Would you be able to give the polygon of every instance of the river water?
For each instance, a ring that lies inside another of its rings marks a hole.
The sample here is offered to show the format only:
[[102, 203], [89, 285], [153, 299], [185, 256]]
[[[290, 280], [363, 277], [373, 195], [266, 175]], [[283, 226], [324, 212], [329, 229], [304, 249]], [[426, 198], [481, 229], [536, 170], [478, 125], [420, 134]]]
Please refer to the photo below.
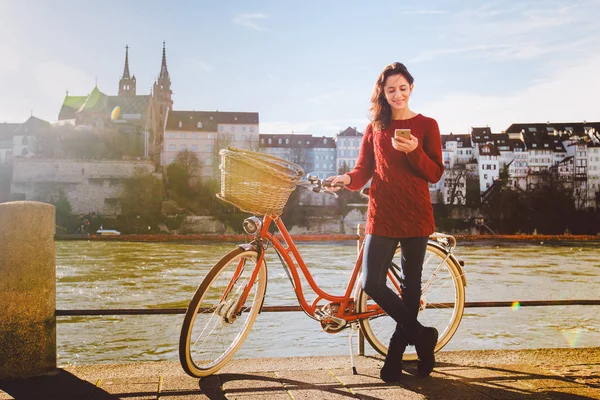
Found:
[[[57, 269], [57, 309], [65, 309], [186, 307], [202, 277], [221, 256], [233, 248], [235, 244], [142, 243], [91, 241], [58, 241], [56, 245]], [[543, 243], [502, 243], [479, 242], [475, 243], [460, 243], [455, 252], [458, 258], [464, 260], [467, 279], [466, 301], [502, 301], [588, 299], [600, 299], [600, 247], [598, 243], [577, 242]], [[584, 347], [600, 345], [600, 306], [515, 307], [500, 308], [467, 308], [458, 331], [444, 350], [537, 348], [544, 347]], [[58, 317], [58, 365], [168, 360], [178, 360], [179, 332], [183, 315], [142, 315], [130, 316]], [[319, 324], [300, 312], [260, 314], [251, 333], [239, 352], [238, 357], [271, 357], [348, 354], [348, 330], [338, 334], [329, 334], [322, 331]], [[313, 243], [298, 243], [302, 255], [319, 285], [329, 293], [342, 294], [356, 256], [356, 246], [354, 242]], [[297, 305], [290, 283], [276, 255], [272, 253], [267, 259], [269, 277], [265, 305]], [[375, 354], [367, 343], [366, 354]]]

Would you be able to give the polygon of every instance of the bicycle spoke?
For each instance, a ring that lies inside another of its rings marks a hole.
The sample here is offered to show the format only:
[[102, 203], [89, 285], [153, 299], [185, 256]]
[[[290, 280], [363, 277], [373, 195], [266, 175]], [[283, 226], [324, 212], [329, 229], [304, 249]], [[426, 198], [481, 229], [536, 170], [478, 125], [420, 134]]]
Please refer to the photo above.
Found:
[[[446, 253], [440, 249], [430, 244], [427, 249], [423, 265], [421, 304], [418, 319], [424, 326], [434, 326], [438, 329], [440, 336], [436, 350], [444, 346], [452, 336], [458, 326], [464, 305], [464, 290], [458, 269], [450, 262]], [[389, 317], [385, 315], [375, 317], [361, 322], [361, 326], [369, 343], [379, 352], [383, 354], [387, 353], [387, 344], [397, 324]], [[375, 303], [362, 292], [358, 301], [359, 311], [366, 311]], [[389, 282], [400, 274], [395, 273], [398, 263], [394, 263], [391, 269], [392, 274], [388, 274], [388, 286], [397, 292], [397, 283]], [[404, 358], [413, 360], [416, 356], [410, 347]], [[398, 252], [395, 257], [396, 261], [402, 256]]]
[[[255, 282], [251, 281], [258, 256], [255, 251], [248, 251], [238, 248], [227, 255], [213, 267], [198, 289], [191, 303], [185, 318], [180, 341], [180, 357], [182, 365], [188, 374], [198, 377], [210, 375], [223, 366], [235, 353], [247, 335], [258, 313], [266, 288], [266, 269], [263, 263], [259, 267]], [[205, 309], [209, 312], [197, 312]], [[249, 292], [244, 296], [246, 288]], [[250, 264], [254, 268], [247, 268]], [[244, 303], [239, 303], [244, 298]]]

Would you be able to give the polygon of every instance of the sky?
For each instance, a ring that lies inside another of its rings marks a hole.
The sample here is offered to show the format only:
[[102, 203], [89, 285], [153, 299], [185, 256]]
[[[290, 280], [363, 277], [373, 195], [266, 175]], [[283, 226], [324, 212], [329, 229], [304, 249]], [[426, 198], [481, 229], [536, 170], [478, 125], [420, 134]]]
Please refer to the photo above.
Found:
[[511, 123], [600, 121], [600, 0], [444, 1], [358, 1], [350, 0], [312, 1], [263, 0], [243, 1], [92, 1], [0, 0], [0, 122], [23, 122], [31, 115], [50, 121], [56, 120], [67, 89], [70, 95], [87, 95], [96, 85], [107, 95], [116, 95], [124, 66], [125, 48], [128, 44], [130, 72], [137, 77], [137, 94], [148, 94], [160, 70], [162, 44], [165, 40], [175, 110], [230, 111], [259, 112], [261, 133], [303, 133], [331, 136], [350, 126], [362, 132], [368, 123], [369, 100], [375, 80], [387, 63], [402, 61], [416, 80], [410, 104], [412, 110], [437, 119], [442, 133], [469, 133], [472, 127], [489, 125], [494, 133], [503, 132]]

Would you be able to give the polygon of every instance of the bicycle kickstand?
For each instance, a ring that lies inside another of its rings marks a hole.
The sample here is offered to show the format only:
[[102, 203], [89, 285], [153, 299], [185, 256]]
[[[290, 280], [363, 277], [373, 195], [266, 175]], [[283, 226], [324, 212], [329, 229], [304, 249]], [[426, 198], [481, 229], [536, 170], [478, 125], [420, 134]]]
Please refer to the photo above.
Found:
[[358, 375], [354, 360], [354, 348], [352, 339], [354, 331], [360, 329], [358, 325], [358, 324], [351, 323], [350, 326], [349, 338], [350, 354], [351, 363], [352, 371], [353, 375]]

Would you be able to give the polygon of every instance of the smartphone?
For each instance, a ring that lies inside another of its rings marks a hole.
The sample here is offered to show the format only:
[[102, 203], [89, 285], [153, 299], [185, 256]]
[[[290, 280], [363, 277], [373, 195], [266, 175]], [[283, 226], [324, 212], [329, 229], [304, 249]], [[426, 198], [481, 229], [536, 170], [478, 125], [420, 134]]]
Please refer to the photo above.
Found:
[[409, 129], [395, 129], [395, 135], [394, 133], [395, 138], [401, 137], [405, 139], [410, 140], [411, 134], [411, 130]]

